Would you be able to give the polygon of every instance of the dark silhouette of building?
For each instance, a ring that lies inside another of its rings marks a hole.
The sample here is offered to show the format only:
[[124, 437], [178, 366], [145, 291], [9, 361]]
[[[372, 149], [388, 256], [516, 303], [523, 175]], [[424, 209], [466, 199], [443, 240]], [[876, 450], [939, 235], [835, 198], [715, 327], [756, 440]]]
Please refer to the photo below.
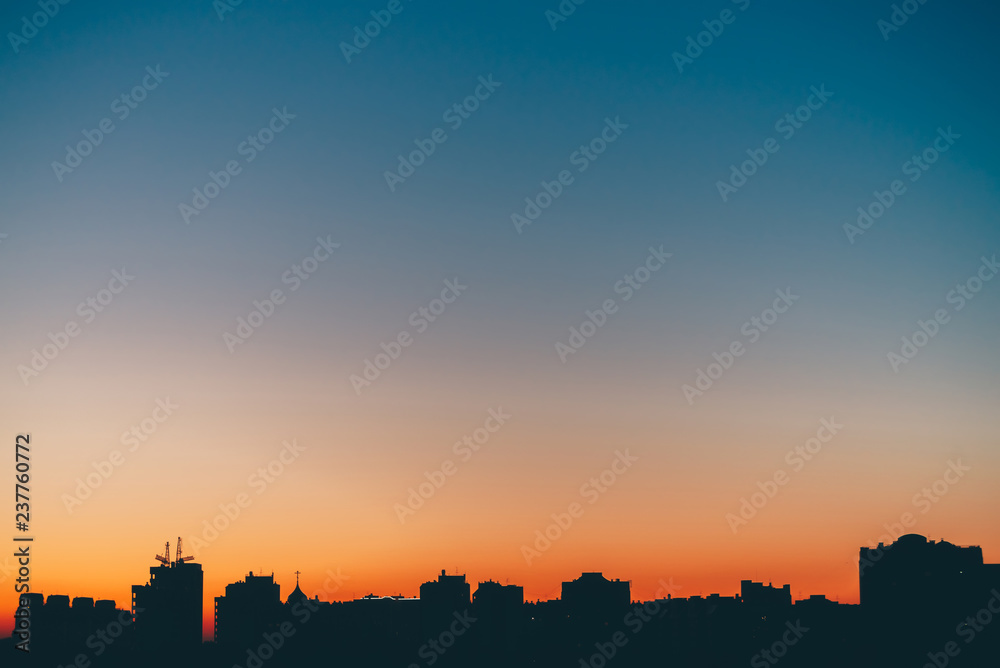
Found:
[[624, 611], [628, 609], [630, 601], [630, 583], [619, 579], [609, 580], [599, 572], [585, 572], [578, 578], [569, 582], [563, 582], [561, 599], [568, 615], [572, 617], [595, 618], [603, 618], [609, 615], [620, 618]]
[[420, 599], [425, 605], [444, 608], [450, 610], [460, 610], [469, 606], [470, 602], [470, 587], [465, 575], [447, 575], [443, 568], [437, 580], [423, 583], [420, 587]]
[[[274, 582], [273, 574], [268, 576], [254, 575], [252, 571], [243, 580], [227, 585], [224, 596], [215, 598], [215, 642], [222, 644], [249, 647], [266, 632], [273, 631], [284, 617], [284, 610], [280, 597], [280, 585]], [[296, 586], [296, 591], [301, 592]]]
[[300, 588], [299, 583], [299, 578], [300, 572], [296, 570], [296, 585], [294, 590], [290, 594], [286, 600], [286, 605], [291, 606], [302, 605], [304, 601], [308, 601], [308, 598]]
[[[132, 649], [131, 634], [131, 616], [128, 611], [116, 609], [114, 600], [95, 600], [90, 597], [76, 597], [72, 599], [64, 595], [51, 595], [46, 598], [40, 593], [27, 593], [22, 595], [26, 600], [30, 621], [30, 653], [37, 665], [54, 666], [61, 664], [70, 665], [82, 653], [93, 653], [99, 649], [102, 655], [110, 655], [109, 648], [113, 644], [114, 654], [120, 656]], [[0, 661], [0, 665], [8, 665], [6, 661]]]
[[191, 557], [180, 557], [180, 544], [176, 561], [169, 561], [169, 543], [164, 557], [157, 557], [162, 565], [150, 567], [150, 580], [146, 585], [132, 585], [132, 610], [137, 641], [143, 646], [153, 651], [164, 650], [168, 648], [189, 650], [198, 647], [202, 640], [203, 590], [203, 573], [201, 565], [190, 561]]
[[475, 636], [481, 650], [508, 653], [515, 649], [521, 641], [523, 633], [524, 603], [523, 587], [515, 585], [503, 585], [492, 580], [479, 583], [477, 590], [473, 593], [472, 606], [473, 613], [477, 620]]
[[770, 584], [766, 585], [742, 579], [740, 595], [743, 602], [750, 606], [763, 610], [772, 610], [779, 611], [792, 605], [790, 585], [786, 584], [779, 588], [774, 587]]
[[982, 550], [979, 546], [961, 547], [945, 541], [933, 542], [916, 533], [900, 536], [891, 546], [880, 543], [877, 548], [860, 548], [859, 573], [861, 604], [870, 610], [901, 608], [924, 611], [928, 609], [949, 610], [972, 604], [976, 596], [998, 583], [991, 575], [994, 569], [984, 563]]
[[[920, 665], [928, 659], [927, 653], [918, 650], [922, 647], [940, 648], [951, 642], [958, 648], [965, 645], [958, 643], [966, 633], [972, 634], [964, 640], [975, 639], [976, 644], [961, 651], [964, 661], [973, 661], [972, 657], [984, 655], [991, 647], [985, 627], [976, 628], [983, 620], [975, 614], [995, 599], [996, 610], [1000, 613], [1000, 595], [995, 565], [985, 564], [980, 546], [962, 547], [942, 540], [935, 542], [916, 534], [905, 534], [889, 545], [881, 543], [875, 548], [862, 547], [859, 552], [859, 579], [862, 610], [866, 624], [880, 639], [876, 656], [884, 660], [912, 662]], [[999, 634], [992, 634], [994, 644]]]
[[454, 615], [470, 609], [470, 587], [465, 575], [447, 575], [443, 568], [437, 580], [423, 583], [419, 589], [421, 628], [425, 635], [430, 636], [438, 634], [450, 624]]
[[13, 650], [14, 637], [0, 647], [26, 666], [88, 665], [97, 668], [219, 667], [298, 668], [305, 665], [457, 667], [542, 666], [552, 668], [668, 666], [726, 668], [740, 665], [821, 668], [907, 666], [989, 668], [1000, 655], [1000, 585], [997, 565], [983, 563], [982, 550], [908, 535], [891, 545], [860, 549], [861, 605], [843, 605], [818, 594], [793, 602], [790, 584], [776, 587], [743, 579], [739, 595], [672, 597], [643, 602], [631, 601], [631, 583], [590, 572], [563, 584], [561, 599], [524, 603], [522, 587], [482, 581], [471, 598], [466, 576], [445, 574], [420, 586], [421, 598], [368, 595], [355, 600], [329, 603], [307, 598], [298, 583], [283, 603], [275, 576], [250, 575], [227, 586], [215, 605], [217, 643], [200, 643], [202, 567], [179, 558], [150, 569], [150, 584], [133, 588], [136, 624], [128, 611], [117, 611], [113, 601], [32, 593], [22, 599], [32, 618], [32, 655], [26, 658]]

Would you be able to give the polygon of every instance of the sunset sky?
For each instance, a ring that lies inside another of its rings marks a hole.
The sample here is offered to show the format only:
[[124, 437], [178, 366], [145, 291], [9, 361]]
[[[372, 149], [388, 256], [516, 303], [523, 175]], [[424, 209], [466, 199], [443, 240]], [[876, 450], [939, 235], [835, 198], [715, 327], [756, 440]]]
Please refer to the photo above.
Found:
[[[983, 548], [987, 562], [1000, 563], [997, 334], [1000, 323], [1000, 224], [996, 6], [966, 1], [924, 4], [896, 31], [885, 31], [892, 3], [643, 2], [582, 4], [563, 22], [546, 16], [559, 2], [458, 3], [386, 2], [244, 2], [221, 16], [211, 1], [67, 3], [31, 38], [3, 40], [0, 71], [6, 94], [0, 126], [0, 305], [3, 309], [0, 388], [10, 500], [15, 435], [31, 433], [32, 592], [113, 599], [124, 608], [167, 542], [181, 537], [205, 570], [205, 628], [211, 636], [212, 599], [249, 571], [273, 573], [287, 597], [300, 570], [305, 594], [341, 601], [370, 593], [411, 595], [442, 570], [524, 585], [526, 599], [549, 599], [584, 570], [632, 581], [633, 599], [651, 598], [671, 580], [677, 596], [737, 593], [741, 578], [791, 585], [794, 598], [818, 594], [858, 602], [857, 552], [911, 512], [909, 532]], [[0, 557], [0, 632], [9, 633], [14, 606], [14, 559]], [[551, 545], [529, 560], [523, 550], [575, 502], [583, 510]], [[726, 518], [783, 471], [787, 482], [743, 525]], [[19, 35], [38, 3], [16, 0], [0, 9], [2, 33]], [[204, 528], [242, 493], [251, 501], [212, 539]], [[363, 48], [345, 48], [374, 13], [392, 18]], [[841, 426], [807, 462], [794, 454], [830, 422]], [[398, 512], [422, 482], [445, 480], [411, 515]], [[723, 30], [689, 62], [675, 56], [712, 25]], [[435, 150], [408, 177], [399, 160], [429, 143]], [[497, 427], [477, 450], [455, 444], [486, 425]], [[67, 150], [100, 135], [100, 142], [71, 169]], [[101, 469], [110, 473], [85, 499], [67, 500]], [[610, 487], [589, 483], [627, 452]], [[731, 166], [767, 154], [742, 183]], [[876, 211], [893, 201], [859, 234], [858, 207]], [[212, 173], [223, 187], [201, 202]], [[808, 103], [805, 122], [781, 120]], [[526, 198], [548, 205], [533, 214]]]

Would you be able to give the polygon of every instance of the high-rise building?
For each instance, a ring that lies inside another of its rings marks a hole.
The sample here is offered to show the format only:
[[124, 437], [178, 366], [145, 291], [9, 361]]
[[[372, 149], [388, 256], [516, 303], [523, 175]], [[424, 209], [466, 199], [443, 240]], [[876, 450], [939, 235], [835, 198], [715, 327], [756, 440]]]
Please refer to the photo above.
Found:
[[151, 567], [149, 584], [132, 586], [132, 612], [134, 620], [136, 638], [142, 646], [155, 650], [181, 647], [186, 648], [197, 647], [202, 641], [203, 589], [203, 573], [201, 565], [189, 561], [190, 557], [181, 558], [178, 550], [177, 561], [169, 561], [169, 545], [165, 557], [157, 557], [161, 562], [160, 566]]

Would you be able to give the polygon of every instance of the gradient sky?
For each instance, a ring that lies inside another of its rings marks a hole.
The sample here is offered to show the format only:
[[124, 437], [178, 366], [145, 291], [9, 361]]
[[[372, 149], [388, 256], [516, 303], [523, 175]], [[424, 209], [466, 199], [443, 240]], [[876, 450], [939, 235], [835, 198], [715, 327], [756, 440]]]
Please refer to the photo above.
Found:
[[[387, 2], [244, 2], [221, 20], [210, 1], [76, 3], [66, 5], [15, 52], [8, 36], [0, 49], [0, 77], [6, 94], [0, 133], [0, 303], [3, 309], [0, 391], [5, 439], [32, 434], [33, 591], [129, 601], [129, 585], [145, 583], [165, 540], [189, 539], [241, 492], [253, 499], [237, 520], [197, 554], [205, 569], [206, 625], [211, 628], [211, 599], [250, 570], [274, 572], [286, 596], [301, 569], [303, 590], [334, 600], [374, 593], [411, 595], [442, 568], [524, 585], [527, 599], [557, 597], [560, 582], [592, 570], [633, 581], [633, 598], [653, 597], [661, 579], [679, 585], [676, 596], [736, 592], [742, 577], [791, 584], [795, 598], [817, 593], [857, 602], [857, 551], [910, 511], [918, 534], [983, 547], [987, 561], [1000, 562], [997, 347], [1000, 281], [990, 282], [958, 312], [946, 296], [1000, 250], [996, 6], [966, 1], [926, 3], [886, 41], [876, 22], [890, 19], [891, 3], [730, 3], [587, 2], [553, 30], [546, 15], [558, 2], [410, 3], [348, 64], [339, 45]], [[942, 307], [952, 318], [911, 361], [894, 371], [886, 355]], [[771, 136], [781, 148], [725, 203], [715, 184]], [[517, 232], [510, 218], [565, 168], [575, 180], [535, 223]], [[520, 549], [574, 501], [584, 504], [584, 515], [529, 566]], [[383, 174], [440, 126], [449, 136], [414, 174], [390, 192]], [[222, 336], [276, 288], [288, 299], [232, 354]], [[564, 364], [554, 347], [609, 297], [620, 309]], [[232, 159], [243, 169], [189, 226], [177, 209]], [[360, 396], [348, 380], [403, 330], [415, 340]], [[843, 228], [896, 178], [908, 188], [872, 227], [850, 244]], [[393, 507], [448, 458], [459, 470], [403, 524]], [[735, 534], [725, 518], [781, 468], [792, 480]], [[691, 406], [681, 389], [736, 340], [747, 351]], [[61, 182], [51, 166], [106, 117], [116, 128]], [[451, 450], [498, 406], [513, 417], [467, 462]], [[788, 287], [800, 300], [753, 344], [740, 328]], [[680, 73], [672, 56], [725, 9], [736, 19]], [[27, 384], [17, 370], [72, 320], [81, 333]], [[961, 137], [914, 183], [901, 167], [948, 126]], [[626, 303], [614, 285], [662, 245], [671, 259]], [[592, 505], [579, 489], [625, 449], [639, 459]], [[116, 449], [126, 461], [71, 513], [63, 498]], [[618, 117], [629, 127], [581, 174], [569, 156]], [[136, 279], [88, 324], [76, 309], [124, 267]], [[468, 289], [422, 334], [408, 319], [456, 278]], [[296, 117], [250, 164], [236, 147], [270, 121], [274, 107]], [[119, 439], [167, 397], [180, 407], [133, 453]], [[784, 457], [814, 435], [825, 417], [845, 427], [799, 472]], [[315, 249], [318, 236], [341, 245], [295, 292], [281, 277]], [[501, 86], [455, 131], [441, 117], [491, 75]], [[834, 94], [790, 139], [774, 123], [804, 103], [815, 85]], [[156, 66], [169, 75], [124, 120], [110, 106]], [[293, 439], [306, 450], [259, 494], [249, 478]], [[957, 459], [971, 469], [934, 504], [912, 501]], [[2, 33], [17, 32], [38, 4], [19, 0], [0, 9]], [[0, 630], [8, 630], [14, 599], [8, 561], [1, 575]], [[320, 590], [337, 570], [349, 578], [337, 592]]]

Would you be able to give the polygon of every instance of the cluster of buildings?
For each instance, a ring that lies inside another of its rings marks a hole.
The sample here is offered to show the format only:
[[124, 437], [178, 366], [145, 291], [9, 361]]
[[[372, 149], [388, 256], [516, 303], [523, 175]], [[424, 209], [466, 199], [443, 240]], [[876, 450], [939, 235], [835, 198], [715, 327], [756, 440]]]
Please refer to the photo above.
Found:
[[[522, 586], [486, 581], [473, 592], [465, 575], [441, 574], [420, 586], [418, 598], [370, 595], [350, 601], [328, 602], [308, 598], [297, 585], [284, 600], [274, 576], [250, 573], [242, 580], [226, 586], [224, 595], [214, 598], [214, 643], [202, 644], [203, 570], [189, 558], [161, 559], [161, 565], [151, 567], [148, 584], [132, 586], [131, 610], [118, 610], [113, 601], [29, 594], [34, 647], [75, 647], [85, 652], [94, 629], [118, 629], [119, 651], [142, 651], [146, 656], [185, 655], [214, 657], [203, 665], [257, 665], [279, 653], [292, 664], [334, 652], [348, 665], [488, 665], [529, 660], [552, 666], [581, 664], [564, 661], [571, 656], [589, 666], [599, 650], [638, 661], [668, 646], [678, 663], [717, 655], [720, 664], [739, 657], [737, 647], [768, 646], [769, 638], [782, 638], [782, 627], [801, 629], [802, 647], [825, 648], [843, 643], [856, 645], [856, 654], [840, 654], [838, 659], [863, 661], [874, 656], [866, 641], [897, 658], [917, 632], [930, 643], [961, 631], [962, 614], [975, 614], [995, 592], [1000, 606], [1000, 564], [985, 564], [980, 547], [963, 547], [910, 534], [892, 544], [859, 550], [860, 605], [842, 605], [818, 595], [793, 602], [789, 584], [779, 587], [743, 580], [738, 595], [657, 599], [643, 604], [631, 600], [630, 582], [590, 572], [563, 584], [560, 599], [525, 603]], [[810, 665], [825, 666], [826, 650], [817, 649]], [[804, 659], [809, 650], [795, 648]]]

